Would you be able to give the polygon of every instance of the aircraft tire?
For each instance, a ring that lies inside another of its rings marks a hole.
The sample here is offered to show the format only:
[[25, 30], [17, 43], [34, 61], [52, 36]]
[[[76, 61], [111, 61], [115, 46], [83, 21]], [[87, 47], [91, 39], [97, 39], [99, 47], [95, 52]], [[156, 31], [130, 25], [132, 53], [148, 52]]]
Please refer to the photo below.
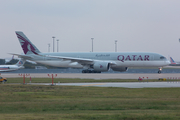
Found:
[[82, 69], [82, 73], [85, 73], [84, 69], [83, 71]]
[[98, 71], [92, 70], [92, 73], [101, 73], [101, 71]]
[[82, 73], [91, 73], [91, 70], [82, 70]]
[[101, 71], [89, 70], [82, 70], [82, 73], [101, 73]]

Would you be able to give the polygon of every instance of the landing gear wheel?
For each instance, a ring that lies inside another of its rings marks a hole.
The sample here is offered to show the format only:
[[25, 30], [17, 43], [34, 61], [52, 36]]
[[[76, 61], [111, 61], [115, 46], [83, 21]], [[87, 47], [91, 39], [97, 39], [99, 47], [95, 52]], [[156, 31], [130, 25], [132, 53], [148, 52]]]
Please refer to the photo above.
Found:
[[158, 74], [161, 74], [161, 71], [159, 69]]
[[82, 73], [101, 73], [101, 71], [89, 70], [82, 70]]

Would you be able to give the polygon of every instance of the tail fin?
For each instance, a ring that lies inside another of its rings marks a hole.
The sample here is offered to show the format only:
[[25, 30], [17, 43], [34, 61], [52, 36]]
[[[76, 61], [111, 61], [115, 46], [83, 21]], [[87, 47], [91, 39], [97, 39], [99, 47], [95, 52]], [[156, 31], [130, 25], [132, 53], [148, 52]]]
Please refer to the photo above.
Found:
[[23, 32], [19, 31], [16, 31], [17, 39], [18, 37], [21, 46], [24, 52], [24, 54], [34, 54], [32, 53], [36, 54], [40, 53], [40, 52], [34, 44], [32, 44], [30, 40], [25, 36]]
[[21, 59], [15, 64], [18, 66], [23, 66], [26, 61], [27, 60]]
[[171, 64], [176, 64], [176, 63], [172, 58], [171, 56], [170, 59]]
[[14, 59], [14, 54], [10, 60], [9, 59], [5, 59], [5, 64], [9, 62]]

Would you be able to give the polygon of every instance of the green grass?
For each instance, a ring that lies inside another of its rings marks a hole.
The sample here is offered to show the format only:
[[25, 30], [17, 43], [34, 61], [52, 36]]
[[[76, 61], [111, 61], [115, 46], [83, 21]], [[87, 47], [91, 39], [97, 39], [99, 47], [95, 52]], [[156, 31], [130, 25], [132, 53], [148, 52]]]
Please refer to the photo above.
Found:
[[[87, 79], [81, 79], [77, 78], [73, 79], [69, 78], [55, 78], [54, 81], [56, 83], [60, 82], [61, 83], [79, 83], [84, 82], [82, 83], [89, 82], [140, 82], [136, 79], [106, 79], [102, 80], [101, 78], [101, 80]], [[52, 79], [50, 78], [32, 78], [31, 81], [33, 83], [51, 83], [52, 81]], [[23, 83], [23, 78], [8, 78], [7, 81], [7, 83]], [[147, 81], [149, 82], [158, 82], [156, 81], [160, 82], [159, 80], [155, 79], [150, 79], [150, 80]], [[27, 77], [25, 82], [28, 83], [30, 82], [30, 79], [28, 78]], [[146, 81], [148, 80], [143, 80], [146, 82], [148, 82]], [[168, 79], [167, 81], [169, 81]], [[178, 81], [180, 81], [179, 79]]]
[[0, 119], [2, 120], [6, 119], [11, 120], [25, 120], [23, 119], [31, 120], [40, 119], [38, 120], [60, 119], [67, 120], [71, 119], [76, 120], [97, 120], [101, 119], [114, 120], [145, 120], [143, 119], [149, 120], [153, 119], [160, 120], [176, 120], [180, 119], [180, 93], [179, 95], [180, 88], [140, 88], [136, 89], [122, 88], [106, 87], [108, 88], [97, 87], [93, 87], [59, 86], [45, 86], [19, 85], [1, 84], [0, 87], [1, 92], [0, 95]]

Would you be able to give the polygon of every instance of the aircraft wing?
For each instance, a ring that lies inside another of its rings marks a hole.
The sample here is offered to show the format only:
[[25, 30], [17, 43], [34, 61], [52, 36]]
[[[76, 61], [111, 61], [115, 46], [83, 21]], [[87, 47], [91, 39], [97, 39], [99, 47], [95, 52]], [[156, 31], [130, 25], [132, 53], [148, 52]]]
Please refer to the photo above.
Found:
[[[97, 60], [92, 59], [78, 58], [71, 57], [57, 56], [46, 55], [46, 57], [55, 58], [61, 59], [65, 61], [65, 60], [69, 60], [73, 62], [78, 62], [78, 63], [83, 65], [86, 64], [92, 64]], [[108, 62], [112, 65], [116, 65], [116, 62], [109, 61], [105, 61]], [[99, 61], [99, 60], [98, 59], [98, 61]]]
[[73, 62], [77, 62], [81, 64], [92, 64], [94, 60], [90, 59], [78, 58], [71, 57], [57, 56], [46, 55], [45, 57], [56, 58], [61, 59], [65, 61], [65, 60], [69, 60]]
[[9, 54], [17, 56], [20, 58], [28, 59], [32, 58], [32, 57], [24, 55], [17, 54], [11, 53], [9, 53]]

